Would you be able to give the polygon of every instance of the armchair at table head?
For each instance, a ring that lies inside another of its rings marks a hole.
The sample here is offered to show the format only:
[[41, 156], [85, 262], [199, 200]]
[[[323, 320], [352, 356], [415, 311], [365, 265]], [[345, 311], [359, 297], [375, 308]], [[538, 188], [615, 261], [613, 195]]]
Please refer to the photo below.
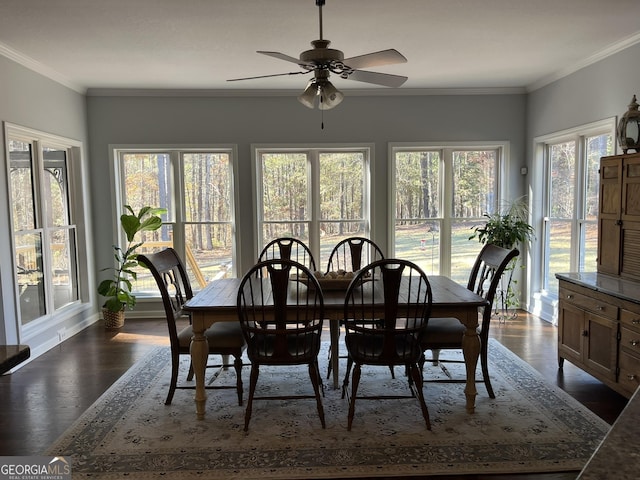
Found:
[[313, 272], [316, 270], [316, 263], [310, 250], [304, 242], [296, 238], [290, 237], [280, 237], [269, 242], [262, 250], [258, 258], [258, 262], [273, 259], [287, 259], [300, 263], [308, 268]]
[[[323, 388], [318, 367], [318, 355], [321, 343], [321, 337], [324, 314], [324, 301], [321, 288], [311, 270], [300, 263], [285, 259], [271, 259], [255, 264], [243, 277], [238, 291], [237, 306], [241, 327], [247, 343], [247, 354], [251, 363], [250, 386], [245, 416], [245, 428], [247, 432], [252, 413], [253, 400], [284, 399], [315, 398], [322, 427], [325, 427], [324, 411], [320, 394]], [[289, 366], [294, 365], [307, 365], [314, 395], [287, 394], [256, 397], [255, 393], [261, 365]], [[266, 275], [258, 274], [265, 271]]]
[[[189, 279], [184, 266], [176, 251], [171, 247], [158, 252], [144, 255], [138, 255], [137, 260], [150, 270], [156, 282], [161, 294], [168, 327], [171, 350], [172, 373], [169, 390], [165, 403], [169, 405], [172, 401], [176, 389], [194, 389], [193, 385], [177, 385], [180, 355], [190, 355], [190, 344], [193, 331], [189, 320], [188, 325], [178, 330], [179, 321], [189, 316], [183, 310], [183, 306], [186, 301], [192, 298], [193, 294]], [[236, 386], [219, 386], [214, 383], [205, 387], [210, 389], [236, 388], [239, 405], [242, 405], [242, 381], [241, 374], [242, 362], [241, 358], [246, 346], [240, 325], [236, 322], [218, 322], [205, 331], [209, 347], [209, 354], [220, 355], [225, 359], [229, 356], [234, 356], [234, 366], [236, 373]], [[225, 368], [229, 366], [223, 360], [223, 364], [207, 365], [208, 368]], [[192, 381], [194, 373], [191, 363], [186, 380]]]
[[343, 270], [355, 272], [369, 264], [377, 260], [385, 259], [385, 257], [382, 251], [376, 243], [369, 239], [364, 237], [349, 237], [339, 242], [333, 249], [329, 257], [327, 268], [327, 272]]
[[343, 385], [343, 398], [348, 392], [349, 376], [353, 367], [349, 405], [348, 426], [350, 431], [354, 417], [356, 398], [400, 398], [396, 395], [368, 397], [358, 395], [362, 365], [389, 367], [401, 366], [406, 369], [410, 396], [418, 399], [427, 429], [431, 428], [428, 412], [423, 393], [423, 382], [418, 363], [422, 355], [421, 342], [430, 313], [432, 304], [431, 286], [424, 272], [416, 265], [409, 261], [397, 259], [387, 259], [374, 262], [362, 268], [347, 289], [344, 306], [345, 341], [348, 353], [347, 368]]
[[[493, 304], [503, 273], [511, 261], [519, 255], [519, 251], [515, 249], [507, 249], [491, 244], [486, 244], [479, 253], [471, 270], [467, 286], [468, 289], [485, 298], [487, 305], [482, 308], [482, 319], [479, 328], [479, 335], [481, 344], [480, 357], [483, 380], [490, 398], [495, 398], [488, 370], [488, 343]], [[429, 381], [465, 383], [467, 379], [453, 379], [441, 362], [448, 362], [463, 363], [463, 360], [439, 360], [439, 350], [448, 349], [462, 349], [462, 340], [466, 328], [457, 318], [430, 318], [422, 344], [423, 351], [432, 350], [433, 356], [432, 363], [441, 365], [449, 378], [442, 380], [429, 380]], [[421, 361], [421, 369], [426, 360], [423, 354]]]

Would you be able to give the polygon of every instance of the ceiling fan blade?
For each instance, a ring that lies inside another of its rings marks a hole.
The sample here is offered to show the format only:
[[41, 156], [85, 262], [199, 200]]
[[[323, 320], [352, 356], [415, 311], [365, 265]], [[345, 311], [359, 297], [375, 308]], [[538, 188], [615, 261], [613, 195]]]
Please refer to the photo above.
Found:
[[257, 51], [257, 53], [273, 57], [282, 60], [301, 65], [305, 64], [302, 62], [297, 58], [278, 52], [266, 51]]
[[374, 72], [360, 70], [356, 70], [348, 75], [347, 79], [348, 79], [390, 87], [399, 87], [405, 83], [408, 77], [396, 75]]
[[380, 51], [344, 59], [343, 63], [347, 66], [355, 70], [363, 68], [375, 67], [385, 65], [402, 63], [406, 63], [407, 59], [395, 49], [388, 49], [386, 50]]
[[297, 72], [292, 72], [276, 74], [272, 74], [257, 76], [248, 77], [240, 78], [228, 79], [229, 82], [236, 81], [249, 80], [281, 76], [293, 75], [306, 74], [311, 72], [309, 71], [295, 71]]

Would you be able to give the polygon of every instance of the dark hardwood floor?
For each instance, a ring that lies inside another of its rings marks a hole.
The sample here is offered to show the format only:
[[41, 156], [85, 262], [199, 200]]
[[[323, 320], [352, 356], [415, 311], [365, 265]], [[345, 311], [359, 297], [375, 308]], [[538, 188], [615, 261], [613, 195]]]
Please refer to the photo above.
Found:
[[[40, 455], [134, 363], [155, 345], [168, 345], [164, 320], [128, 320], [120, 331], [106, 331], [100, 323], [96, 323], [23, 367], [13, 374], [0, 377], [0, 456]], [[627, 403], [626, 399], [570, 363], [565, 361], [563, 370], [558, 370], [556, 347], [556, 327], [533, 316], [522, 313], [515, 319], [503, 324], [493, 322], [491, 335], [542, 373], [549, 382], [562, 388], [606, 421], [612, 424]], [[526, 475], [464, 476], [468, 480], [517, 478], [523, 480], [542, 479], [547, 480], [574, 479], [578, 472]], [[432, 480], [452, 477], [428, 477]], [[479, 386], [480, 395], [484, 393]]]

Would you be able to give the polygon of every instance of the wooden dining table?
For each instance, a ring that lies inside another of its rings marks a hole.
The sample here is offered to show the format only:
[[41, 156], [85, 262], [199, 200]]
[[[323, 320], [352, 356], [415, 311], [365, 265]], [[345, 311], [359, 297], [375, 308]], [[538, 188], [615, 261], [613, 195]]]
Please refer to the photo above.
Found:
[[[204, 332], [216, 321], [238, 321], [237, 308], [237, 294], [242, 279], [236, 278], [225, 278], [212, 281], [185, 303], [184, 309], [191, 313], [193, 334], [190, 351], [196, 381], [195, 400], [197, 419], [203, 419], [205, 415], [206, 392], [205, 387], [205, 372], [208, 354], [208, 345]], [[480, 340], [478, 334], [478, 308], [487, 305], [487, 300], [446, 276], [429, 276], [433, 297], [431, 317], [456, 317], [466, 328], [461, 342], [466, 369], [466, 385], [464, 391], [466, 399], [466, 410], [470, 413], [474, 412], [476, 394], [475, 373], [480, 350]], [[323, 290], [325, 319], [330, 321], [331, 355], [334, 388], [339, 388], [338, 355], [340, 321], [344, 314], [344, 290]]]

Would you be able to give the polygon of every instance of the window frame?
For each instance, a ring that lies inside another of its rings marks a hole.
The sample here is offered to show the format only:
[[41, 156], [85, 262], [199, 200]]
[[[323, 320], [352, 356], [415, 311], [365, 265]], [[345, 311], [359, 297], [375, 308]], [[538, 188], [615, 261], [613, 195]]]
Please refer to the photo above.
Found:
[[[17, 332], [21, 342], [45, 332], [54, 325], [64, 321], [67, 316], [73, 314], [90, 300], [91, 294], [87, 286], [92, 284], [89, 280], [86, 224], [83, 220], [85, 212], [82, 202], [85, 196], [84, 187], [81, 180], [82, 176], [83, 146], [79, 141], [7, 122], [4, 122], [7, 192], [11, 196], [11, 166], [9, 150], [9, 140], [26, 142], [32, 146], [33, 194], [35, 225], [30, 231], [41, 232], [41, 239], [44, 297], [44, 314], [29, 321], [25, 324], [22, 320], [19, 286], [17, 277], [16, 248], [13, 212], [9, 209], [10, 246], [11, 250]], [[43, 148], [54, 148], [65, 151], [65, 185], [67, 189], [65, 203], [67, 210], [67, 223], [63, 225], [47, 225], [45, 218], [48, 207], [43, 196], [44, 180], [46, 167], [43, 154]], [[52, 231], [63, 230], [73, 233], [73, 250], [70, 254], [70, 262], [75, 264], [76, 299], [56, 308], [53, 278], [53, 264], [51, 256]]]
[[[390, 255], [395, 255], [395, 245], [396, 237], [395, 226], [397, 219], [395, 215], [396, 209], [396, 186], [395, 177], [397, 152], [424, 150], [440, 152], [439, 190], [440, 210], [440, 217], [425, 219], [432, 221], [439, 221], [442, 233], [446, 231], [447, 235], [440, 234], [439, 275], [451, 276], [451, 253], [452, 243], [451, 239], [452, 227], [456, 220], [453, 216], [453, 153], [460, 151], [477, 151], [496, 150], [496, 193], [494, 209], [500, 208], [499, 201], [508, 197], [508, 186], [507, 182], [510, 153], [510, 141], [466, 141], [462, 142], [395, 142], [389, 143], [388, 152], [389, 161], [388, 178], [389, 205], [388, 216], [388, 242]], [[478, 223], [482, 222], [482, 217], [478, 217]]]
[[534, 206], [537, 235], [534, 241], [536, 255], [532, 256], [533, 263], [530, 269], [530, 289], [529, 302], [533, 313], [550, 322], [557, 323], [557, 311], [558, 291], [547, 289], [549, 247], [547, 241], [549, 234], [549, 222], [556, 218], [550, 216], [551, 202], [551, 194], [549, 181], [550, 169], [550, 159], [549, 150], [550, 146], [575, 141], [575, 165], [573, 215], [571, 219], [570, 262], [569, 270], [573, 272], [584, 271], [595, 271], [595, 265], [582, 271], [580, 263], [583, 253], [584, 233], [588, 225], [597, 224], [597, 220], [590, 220], [586, 218], [587, 173], [586, 139], [602, 135], [611, 135], [613, 147], [612, 155], [617, 152], [616, 127], [616, 117], [611, 117], [602, 120], [536, 137], [533, 141], [534, 161], [532, 171], [531, 191], [535, 193]]
[[[235, 278], [241, 270], [240, 261], [239, 229], [237, 219], [237, 211], [239, 203], [238, 168], [238, 159], [237, 148], [235, 144], [159, 145], [133, 144], [126, 145], [110, 145], [109, 151], [111, 158], [114, 196], [113, 200], [114, 216], [113, 220], [114, 236], [118, 245], [123, 246], [126, 240], [119, 224], [120, 212], [124, 211], [125, 200], [123, 155], [130, 154], [166, 154], [169, 159], [169, 178], [168, 194], [170, 198], [169, 202], [174, 208], [168, 212], [163, 221], [163, 225], [167, 225], [171, 228], [173, 246], [182, 258], [186, 260], [186, 226], [194, 224], [229, 225], [231, 229], [232, 240], [231, 244], [232, 266], [229, 273]], [[185, 154], [197, 154], [200, 153], [223, 153], [229, 155], [229, 184], [232, 191], [230, 198], [230, 217], [228, 221], [217, 221], [199, 222], [187, 221], [186, 208], [184, 200], [185, 185], [183, 158]], [[134, 284], [134, 293], [138, 299], [157, 298], [158, 294], [136, 289]], [[196, 284], [191, 284], [195, 292], [201, 288]]]
[[374, 178], [373, 172], [374, 154], [374, 144], [368, 143], [351, 143], [346, 144], [255, 144], [251, 145], [252, 161], [252, 183], [255, 192], [253, 225], [255, 229], [254, 234], [254, 257], [257, 258], [264, 244], [263, 231], [263, 191], [261, 155], [265, 153], [305, 153], [307, 157], [307, 177], [309, 181], [309, 192], [310, 218], [308, 222], [309, 228], [309, 248], [316, 262], [318, 270], [324, 270], [327, 265], [322, 265], [320, 247], [320, 224], [327, 221], [320, 218], [320, 173], [319, 156], [324, 153], [359, 152], [363, 153], [363, 220], [365, 236], [375, 241], [372, 237], [374, 231], [374, 216], [372, 212], [372, 205]]

